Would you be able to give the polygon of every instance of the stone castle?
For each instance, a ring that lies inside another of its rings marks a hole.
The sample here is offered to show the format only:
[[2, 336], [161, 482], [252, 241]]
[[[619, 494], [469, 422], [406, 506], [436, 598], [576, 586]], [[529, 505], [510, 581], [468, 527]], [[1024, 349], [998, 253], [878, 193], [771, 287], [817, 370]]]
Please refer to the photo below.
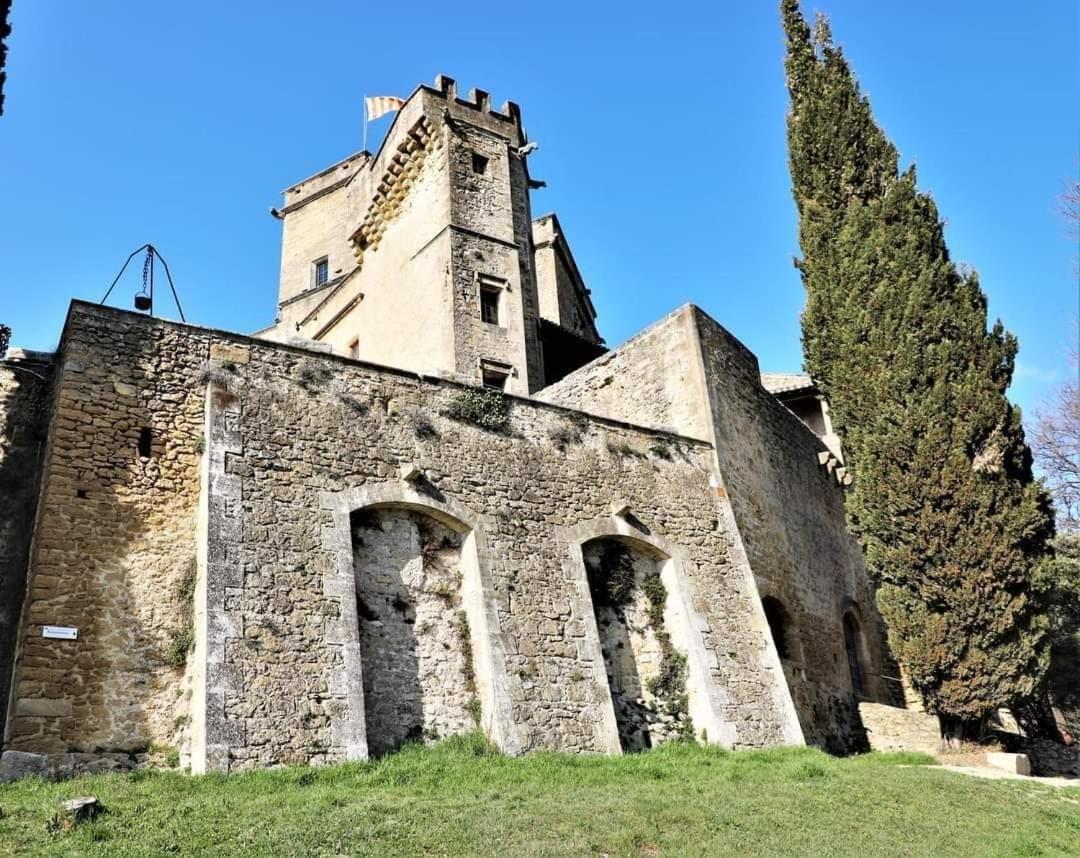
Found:
[[845, 531], [842, 454], [822, 399], [805, 375], [762, 376], [755, 356], [700, 309], [685, 305], [610, 352], [598, 333], [595, 310], [558, 218], [531, 214], [528, 141], [515, 103], [494, 110], [485, 91], [459, 98], [454, 81], [442, 76], [415, 91], [396, 115], [379, 152], [354, 155], [285, 190], [277, 321], [251, 337], [74, 301], [55, 355], [14, 351], [0, 370], [0, 719], [4, 725], [2, 763], [10, 771], [88, 770], [133, 764], [167, 751], [197, 772], [356, 759], [477, 727], [508, 754], [538, 749], [618, 753], [685, 736], [734, 748], [810, 743], [843, 753], [865, 745], [867, 706], [903, 702], [858, 546]]

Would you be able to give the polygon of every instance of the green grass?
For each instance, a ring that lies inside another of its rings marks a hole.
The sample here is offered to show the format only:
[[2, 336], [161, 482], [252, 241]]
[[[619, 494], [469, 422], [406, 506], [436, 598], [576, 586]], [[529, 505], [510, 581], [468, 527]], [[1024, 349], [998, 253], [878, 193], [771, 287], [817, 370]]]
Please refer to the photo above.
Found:
[[[1055, 789], [1025, 782], [980, 780], [929, 768], [921, 755], [871, 755], [839, 760], [809, 748], [730, 753], [691, 745], [676, 745], [622, 758], [539, 754], [513, 759], [490, 753], [479, 737], [458, 737], [429, 750], [414, 746], [377, 762], [348, 764], [323, 769], [291, 768], [224, 777], [190, 777], [162, 770], [89, 777], [56, 784], [28, 780], [0, 787], [0, 854], [37, 855], [408, 855], [431, 854], [511, 856], [570, 855], [1048, 855], [1080, 853], [1080, 789]], [[60, 800], [82, 794], [97, 795], [108, 812], [67, 832], [49, 832], [46, 827]]]

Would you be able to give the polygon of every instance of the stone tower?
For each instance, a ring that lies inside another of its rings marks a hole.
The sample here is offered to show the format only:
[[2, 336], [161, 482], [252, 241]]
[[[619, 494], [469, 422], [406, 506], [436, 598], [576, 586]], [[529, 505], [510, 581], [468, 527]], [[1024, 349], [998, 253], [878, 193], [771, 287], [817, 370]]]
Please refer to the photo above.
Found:
[[603, 352], [595, 324], [595, 311], [553, 214], [532, 222], [528, 165], [528, 144], [517, 105], [509, 101], [495, 111], [486, 92], [472, 89], [467, 100], [459, 99], [453, 79], [439, 75], [433, 88], [420, 85], [398, 112], [378, 153], [360, 152], [285, 190], [284, 208], [274, 211], [284, 224], [277, 324], [261, 334], [289, 342], [297, 337], [329, 344], [335, 352], [363, 360], [529, 394]]

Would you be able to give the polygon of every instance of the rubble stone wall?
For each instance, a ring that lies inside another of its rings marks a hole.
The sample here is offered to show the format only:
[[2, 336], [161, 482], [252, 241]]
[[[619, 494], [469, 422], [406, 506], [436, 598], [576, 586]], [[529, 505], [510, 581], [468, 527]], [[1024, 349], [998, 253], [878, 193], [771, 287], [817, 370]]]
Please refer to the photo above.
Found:
[[[177, 745], [188, 713], [183, 681], [184, 635], [190, 636], [190, 596], [184, 589], [194, 567], [204, 384], [198, 382], [209, 353], [209, 335], [86, 304], [73, 304], [59, 352], [55, 398], [28, 584], [5, 748], [46, 753], [139, 753], [152, 744]], [[78, 629], [75, 640], [43, 638], [45, 624]]]
[[618, 348], [539, 393], [539, 398], [611, 417], [628, 419], [714, 441], [721, 512], [726, 505], [760, 596], [779, 599], [789, 619], [787, 657], [780, 661], [806, 740], [838, 752], [866, 747], [844, 645], [843, 615], [850, 611], [860, 624], [859, 655], [864, 681], [864, 698], [888, 701], [892, 692], [883, 676], [888, 658], [883, 629], [857, 543], [846, 531], [842, 487], [818, 458], [825, 445], [761, 385], [757, 360], [739, 341], [699, 309], [688, 305], [666, 317]]
[[368, 750], [374, 756], [390, 751], [408, 741], [431, 740], [466, 731], [474, 725], [469, 711], [475, 693], [471, 647], [467, 647], [468, 624], [461, 606], [461, 535], [432, 519], [417, 512], [389, 509], [353, 517], [354, 563]]
[[[221, 770], [355, 756], [365, 742], [363, 694], [353, 693], [362, 665], [349, 514], [342, 539], [337, 505], [362, 497], [397, 498], [388, 505], [462, 523], [463, 553], [479, 566], [480, 578], [465, 576], [461, 600], [468, 613], [483, 723], [509, 749], [610, 750], [614, 720], [581, 554], [584, 541], [619, 530], [665, 544], [685, 582], [685, 641], [723, 728], [709, 733], [739, 747], [785, 742], [784, 717], [773, 704], [781, 687], [741, 571], [734, 566], [711, 486], [713, 452], [707, 444], [508, 396], [509, 422], [500, 432], [446, 416], [464, 389], [459, 385], [305, 350], [76, 302], [69, 315], [38, 544], [32, 566], [32, 599], [18, 674], [20, 709], [12, 720], [11, 749], [44, 752], [129, 749], [153, 741], [172, 742], [186, 714], [185, 673], [166, 661], [183, 613], [177, 599], [195, 552], [201, 449], [211, 464], [206, 579], [198, 587], [206, 650], [190, 657], [206, 661], [205, 765]], [[77, 641], [41, 641], [42, 622], [79, 626]], [[152, 456], [138, 455], [142, 429], [152, 430]], [[221, 427], [202, 424], [209, 383], [211, 408]], [[348, 591], [339, 588], [342, 557], [349, 577]], [[632, 511], [626, 521], [613, 514], [613, 507]], [[403, 482], [404, 466], [417, 472]]]
[[39, 489], [39, 477], [47, 439], [48, 421], [52, 403], [53, 356], [13, 354], [9, 360], [0, 362], [0, 726], [5, 722], [18, 626], [26, 588], [26, 577]]
[[843, 488], [818, 458], [827, 448], [806, 426], [761, 386], [757, 360], [745, 346], [700, 310], [695, 310], [711, 406], [719, 466], [761, 596], [779, 599], [792, 623], [786, 633], [798, 643], [788, 650], [801, 654], [801, 663], [788, 660], [784, 667], [807, 740], [833, 751], [846, 752], [866, 747], [844, 643], [843, 616], [850, 611], [859, 625], [858, 655], [864, 683], [862, 698], [887, 701], [890, 692], [882, 676], [887, 647], [871, 584], [866, 576], [859, 546], [846, 530]]

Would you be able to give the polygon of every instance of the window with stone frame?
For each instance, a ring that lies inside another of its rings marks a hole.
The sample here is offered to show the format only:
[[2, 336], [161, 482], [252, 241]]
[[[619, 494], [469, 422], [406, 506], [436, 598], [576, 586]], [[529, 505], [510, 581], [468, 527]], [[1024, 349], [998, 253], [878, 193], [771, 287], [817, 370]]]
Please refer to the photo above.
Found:
[[481, 377], [482, 385], [486, 388], [502, 391], [505, 391], [508, 378], [510, 373], [508, 369], [483, 364], [481, 367]]
[[500, 321], [499, 307], [501, 296], [501, 289], [496, 286], [482, 284], [480, 287], [480, 310], [481, 320], [488, 324], [495, 325], [499, 325]]
[[323, 285], [328, 282], [329, 276], [328, 257], [325, 256], [313, 262], [313, 286], [316, 287]]
[[489, 159], [485, 156], [479, 153], [474, 151], [471, 156], [472, 164], [472, 169], [475, 174], [480, 175], [485, 174]]

